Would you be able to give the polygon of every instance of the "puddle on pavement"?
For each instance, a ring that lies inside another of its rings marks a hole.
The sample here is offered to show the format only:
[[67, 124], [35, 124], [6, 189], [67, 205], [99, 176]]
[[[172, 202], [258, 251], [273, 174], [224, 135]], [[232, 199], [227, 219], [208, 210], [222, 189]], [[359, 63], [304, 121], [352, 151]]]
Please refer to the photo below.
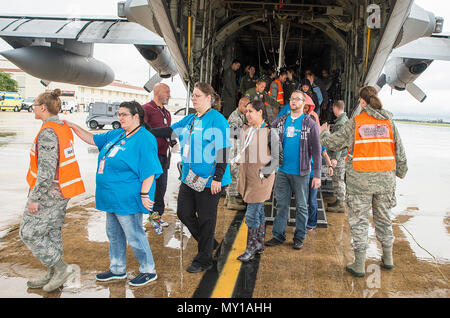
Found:
[[411, 248], [419, 260], [434, 261], [434, 258], [429, 254], [431, 254], [435, 257], [437, 262], [440, 263], [446, 264], [450, 263], [450, 237], [448, 233], [447, 226], [441, 216], [426, 215], [426, 216], [417, 215], [412, 217], [400, 227], [410, 244]]
[[[180, 249], [185, 250], [187, 246], [188, 241], [192, 236], [187, 227], [183, 225], [180, 221], [176, 221], [174, 226], [165, 227], [163, 231], [164, 239], [164, 247], [167, 247], [175, 249]], [[182, 236], [181, 232], [182, 230]]]
[[92, 242], [108, 242], [106, 231], [106, 212], [99, 211], [94, 208], [87, 208], [88, 213], [90, 214], [88, 220], [87, 226], [88, 240]]
[[370, 224], [368, 232], [369, 238], [369, 243], [368, 248], [366, 252], [367, 257], [370, 258], [376, 259], [380, 259], [382, 255], [382, 252], [379, 246], [380, 243], [378, 241], [375, 234], [375, 228], [371, 225]]

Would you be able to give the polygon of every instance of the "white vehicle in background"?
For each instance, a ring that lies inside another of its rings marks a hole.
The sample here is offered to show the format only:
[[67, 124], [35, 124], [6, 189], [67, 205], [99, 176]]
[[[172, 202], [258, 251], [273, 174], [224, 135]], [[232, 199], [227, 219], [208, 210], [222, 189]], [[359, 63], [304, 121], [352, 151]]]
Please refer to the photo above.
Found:
[[30, 97], [23, 100], [22, 103], [21, 110], [27, 110], [28, 112], [32, 112], [33, 110], [33, 106], [35, 98], [34, 97]]
[[117, 129], [121, 127], [117, 114], [119, 107], [120, 103], [116, 102], [110, 104], [103, 102], [96, 102], [90, 104], [88, 117], [86, 119], [86, 125], [91, 129], [98, 129], [96, 128], [102, 129], [106, 125], [111, 125], [113, 129]]
[[72, 100], [66, 101], [63, 100], [62, 103], [61, 112], [65, 112], [66, 111], [70, 113], [72, 113], [76, 111], [76, 102]]

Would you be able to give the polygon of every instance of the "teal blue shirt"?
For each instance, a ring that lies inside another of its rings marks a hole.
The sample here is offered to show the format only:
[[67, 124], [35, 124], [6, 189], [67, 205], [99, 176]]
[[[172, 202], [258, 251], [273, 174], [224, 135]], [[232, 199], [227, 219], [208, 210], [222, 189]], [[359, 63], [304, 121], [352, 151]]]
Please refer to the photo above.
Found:
[[[119, 140], [125, 136], [123, 129], [115, 129], [103, 134], [94, 134], [94, 141], [99, 150], [98, 163], [105, 157], [104, 173], [100, 173], [97, 167], [96, 184], [96, 208], [103, 211], [125, 215], [139, 213], [148, 213], [149, 211], [143, 206], [140, 195], [142, 182], [153, 174], [155, 177], [149, 193], [150, 200], [154, 201], [156, 179], [161, 175], [163, 171], [158, 156], [158, 151], [156, 138], [142, 126], [136, 133], [129, 137]], [[105, 155], [108, 149], [113, 146], [106, 156]]]
[[283, 163], [279, 170], [287, 174], [300, 175], [300, 146], [302, 123], [305, 114], [303, 114], [295, 120], [293, 120], [290, 114], [286, 119], [284, 128], [283, 149]]
[[[215, 171], [217, 151], [224, 148], [231, 147], [229, 124], [223, 115], [215, 109], [211, 109], [200, 118], [192, 114], [171, 125], [173, 132], [179, 137], [182, 162], [182, 176], [181, 180], [183, 183], [190, 169], [196, 174], [204, 179], [210, 177], [205, 187], [211, 188], [212, 177]], [[231, 183], [231, 177], [229, 164], [228, 163], [225, 172], [222, 178], [221, 185], [225, 186]]]

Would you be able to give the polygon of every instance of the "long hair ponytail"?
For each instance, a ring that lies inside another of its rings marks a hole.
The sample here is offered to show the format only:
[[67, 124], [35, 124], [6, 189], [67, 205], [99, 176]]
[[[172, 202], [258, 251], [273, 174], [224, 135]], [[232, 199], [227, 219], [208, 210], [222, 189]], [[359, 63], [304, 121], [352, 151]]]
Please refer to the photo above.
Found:
[[368, 104], [373, 108], [376, 109], [382, 109], [382, 105], [381, 101], [378, 96], [378, 92], [375, 87], [370, 86], [366, 86], [361, 88], [359, 92], [359, 96]]

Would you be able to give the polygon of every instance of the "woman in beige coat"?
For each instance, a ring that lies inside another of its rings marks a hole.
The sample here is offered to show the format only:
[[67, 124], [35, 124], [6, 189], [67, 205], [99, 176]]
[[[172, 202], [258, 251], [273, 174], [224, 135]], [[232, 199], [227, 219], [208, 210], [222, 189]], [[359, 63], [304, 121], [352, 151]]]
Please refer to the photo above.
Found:
[[277, 167], [278, 155], [278, 135], [271, 132], [265, 105], [260, 101], [253, 101], [247, 105], [247, 110], [246, 115], [248, 124], [244, 125], [240, 138], [241, 148], [237, 160], [235, 159], [239, 164], [239, 173], [237, 190], [242, 196], [243, 200], [247, 203], [246, 218], [246, 223], [248, 227], [247, 242], [247, 247], [243, 254], [238, 257], [239, 261], [247, 262], [254, 258], [256, 253], [264, 252], [265, 224], [264, 201], [270, 199], [275, 178], [275, 171]]

